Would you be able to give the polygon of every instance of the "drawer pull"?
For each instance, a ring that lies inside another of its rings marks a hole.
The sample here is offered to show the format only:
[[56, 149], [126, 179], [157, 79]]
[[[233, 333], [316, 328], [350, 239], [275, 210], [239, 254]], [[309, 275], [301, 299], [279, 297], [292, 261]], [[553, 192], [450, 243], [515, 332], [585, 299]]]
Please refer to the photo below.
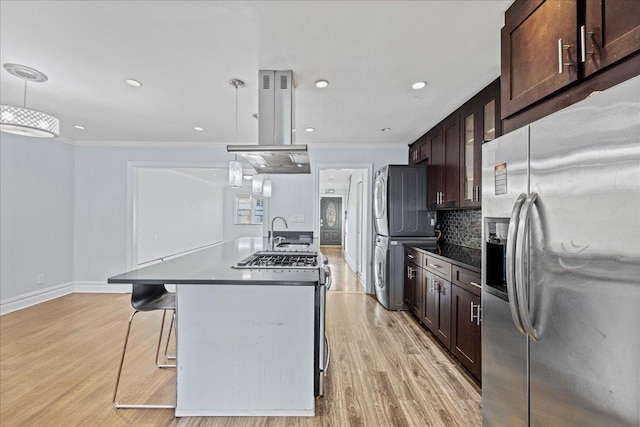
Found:
[[410, 254], [407, 254], [407, 258], [408, 257], [412, 259], [416, 258], [412, 255]]
[[480, 286], [478, 283], [471, 281], [469, 283], [474, 286], [479, 287], [477, 288], [481, 288], [481, 284]]
[[441, 269], [442, 267], [442, 266], [434, 264], [427, 264], [427, 266], [434, 268]]

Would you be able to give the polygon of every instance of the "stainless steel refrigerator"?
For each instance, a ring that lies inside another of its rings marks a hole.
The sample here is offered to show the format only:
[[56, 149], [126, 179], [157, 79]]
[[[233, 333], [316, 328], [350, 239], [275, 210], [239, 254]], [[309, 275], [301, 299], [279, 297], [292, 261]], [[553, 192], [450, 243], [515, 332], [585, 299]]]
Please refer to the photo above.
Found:
[[482, 385], [484, 426], [640, 426], [640, 77], [636, 77], [484, 145], [483, 150], [483, 267]]

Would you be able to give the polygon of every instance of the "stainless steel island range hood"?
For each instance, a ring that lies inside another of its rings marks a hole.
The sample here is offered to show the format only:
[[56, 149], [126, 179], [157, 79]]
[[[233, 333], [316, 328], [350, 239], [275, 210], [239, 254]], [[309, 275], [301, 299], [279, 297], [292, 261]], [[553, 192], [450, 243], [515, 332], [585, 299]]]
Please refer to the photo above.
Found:
[[227, 145], [227, 151], [241, 155], [253, 166], [258, 173], [285, 174], [310, 174], [309, 158], [306, 145], [294, 145], [292, 128], [293, 122], [293, 88], [292, 71], [259, 70], [259, 140], [257, 145]]

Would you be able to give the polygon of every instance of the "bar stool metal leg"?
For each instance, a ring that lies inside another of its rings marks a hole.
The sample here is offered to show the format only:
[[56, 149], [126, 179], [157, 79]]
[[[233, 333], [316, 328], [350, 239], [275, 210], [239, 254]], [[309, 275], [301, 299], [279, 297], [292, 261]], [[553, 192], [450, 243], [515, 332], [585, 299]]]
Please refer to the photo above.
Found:
[[170, 328], [168, 334], [167, 340], [166, 342], [164, 355], [166, 360], [175, 360], [177, 356], [173, 355], [173, 356], [168, 355], [168, 350], [169, 344], [171, 337], [172, 331], [175, 327], [175, 323], [176, 315], [174, 310], [172, 318], [172, 323], [170, 324]]
[[[165, 322], [166, 314], [167, 310], [164, 310], [162, 320], [156, 353], [156, 357], [155, 362], [157, 367], [162, 368], [174, 368], [177, 366], [174, 364], [160, 364], [159, 361], [160, 348], [162, 339]], [[165, 357], [170, 337], [171, 331], [175, 317], [175, 312], [174, 310], [171, 323], [169, 331], [169, 335], [167, 339], [167, 344], [165, 348]]]
[[113, 398], [113, 407], [120, 409], [175, 409], [175, 405], [165, 405], [143, 404], [122, 404], [117, 402], [117, 393], [125, 356], [132, 323], [134, 316], [139, 312], [136, 309], [131, 315], [129, 319], [123, 350], [122, 355], [120, 361], [116, 383]]

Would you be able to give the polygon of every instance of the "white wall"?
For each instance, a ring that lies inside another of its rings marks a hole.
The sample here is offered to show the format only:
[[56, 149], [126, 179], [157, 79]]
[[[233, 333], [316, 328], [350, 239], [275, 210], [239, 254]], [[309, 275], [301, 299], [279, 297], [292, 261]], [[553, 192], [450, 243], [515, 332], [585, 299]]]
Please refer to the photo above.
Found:
[[223, 219], [224, 196], [222, 187], [210, 181], [186, 174], [174, 169], [160, 168], [136, 168], [136, 202], [137, 259], [139, 264], [222, 241], [224, 228]]
[[75, 219], [75, 283], [85, 287], [105, 284], [108, 277], [124, 272], [132, 268], [132, 238], [133, 230], [131, 181], [133, 178], [132, 167], [152, 164], [156, 166], [161, 163], [175, 167], [226, 167], [230, 156], [223, 147], [183, 148], [154, 148], [115, 146], [87, 146], [77, 145], [75, 152]]
[[[180, 148], [68, 145], [52, 140], [39, 140], [2, 134], [2, 219], [2, 271], [1, 298], [24, 297], [43, 288], [35, 285], [37, 274], [45, 274], [45, 287], [75, 282], [75, 290], [106, 284], [107, 277], [132, 269], [133, 225], [133, 197], [132, 193], [133, 167], [161, 163], [176, 167], [226, 167], [230, 156], [223, 147]], [[269, 175], [273, 182], [273, 195], [265, 205], [265, 225], [261, 227], [242, 226], [225, 238], [241, 234], [255, 235], [256, 230], [266, 236], [270, 219], [277, 215], [286, 216], [292, 230], [318, 230], [317, 178], [319, 165], [338, 168], [369, 167], [374, 171], [388, 163], [406, 163], [406, 148], [401, 146], [396, 149], [311, 148], [312, 175]], [[367, 244], [365, 248], [366, 260], [370, 260], [373, 222], [367, 217], [365, 236]], [[291, 222], [291, 214], [305, 217], [302, 223]], [[368, 273], [369, 264], [363, 267]]]
[[[13, 304], [19, 300], [28, 304], [38, 300], [28, 301], [32, 294], [48, 293], [52, 295], [68, 293], [72, 289], [74, 277], [74, 147], [56, 140], [32, 138], [0, 133], [0, 312], [13, 311]], [[37, 275], [44, 275], [44, 284], [37, 285]]]

